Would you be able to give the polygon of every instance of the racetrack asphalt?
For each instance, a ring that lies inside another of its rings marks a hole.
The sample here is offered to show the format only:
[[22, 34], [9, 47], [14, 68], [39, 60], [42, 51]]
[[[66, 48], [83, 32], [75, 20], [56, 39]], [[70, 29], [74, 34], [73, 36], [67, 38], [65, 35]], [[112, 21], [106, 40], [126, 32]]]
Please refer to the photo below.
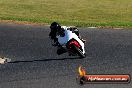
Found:
[[1, 23], [0, 26], [0, 55], [2, 55], [6, 57], [11, 59], [11, 62], [4, 64], [0, 64], [0, 88], [132, 88], [132, 83], [126, 84], [88, 84], [81, 86], [76, 82], [76, 78], [78, 74], [77, 70], [79, 65], [81, 65], [86, 68], [86, 73], [89, 74], [128, 74], [132, 75], [132, 30], [130, 29], [121, 29], [117, 30], [111, 29], [83, 28], [79, 28], [81, 34], [83, 38], [87, 41], [85, 45], [87, 56], [86, 58], [82, 59], [80, 59], [76, 57], [70, 57], [67, 53], [60, 56], [59, 57], [56, 53], [56, 48], [51, 46], [51, 41], [50, 41], [48, 36], [49, 32], [50, 31], [48, 26], [42, 26], [22, 24], [7, 24]]

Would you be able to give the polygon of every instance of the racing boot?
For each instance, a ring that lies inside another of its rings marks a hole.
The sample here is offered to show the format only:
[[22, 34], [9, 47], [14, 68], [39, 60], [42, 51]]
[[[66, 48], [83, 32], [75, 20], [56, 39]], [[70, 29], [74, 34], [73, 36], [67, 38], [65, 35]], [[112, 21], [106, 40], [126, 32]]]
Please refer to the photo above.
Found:
[[82, 42], [85, 43], [86, 43], [86, 40], [85, 40], [81, 38]]
[[79, 37], [82, 42], [85, 43], [86, 43], [86, 39], [85, 41], [84, 39]]

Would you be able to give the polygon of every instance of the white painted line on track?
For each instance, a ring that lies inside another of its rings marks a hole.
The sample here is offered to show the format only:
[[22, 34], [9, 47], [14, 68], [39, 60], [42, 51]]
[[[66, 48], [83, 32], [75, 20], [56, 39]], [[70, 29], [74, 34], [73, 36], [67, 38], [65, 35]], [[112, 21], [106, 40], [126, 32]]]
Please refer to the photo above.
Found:
[[93, 28], [93, 29], [98, 27], [87, 27], [89, 28]]

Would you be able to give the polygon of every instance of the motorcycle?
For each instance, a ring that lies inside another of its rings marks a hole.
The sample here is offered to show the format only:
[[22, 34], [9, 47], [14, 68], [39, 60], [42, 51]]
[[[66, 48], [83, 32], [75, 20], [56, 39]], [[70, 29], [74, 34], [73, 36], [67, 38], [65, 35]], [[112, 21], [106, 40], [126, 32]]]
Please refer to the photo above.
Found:
[[78, 37], [80, 36], [78, 36], [73, 32], [70, 30], [64, 30], [63, 34], [62, 35], [58, 35], [57, 37], [59, 44], [70, 54], [68, 55], [75, 56], [80, 56], [81, 58], [85, 58], [86, 56], [84, 45], [84, 42]]

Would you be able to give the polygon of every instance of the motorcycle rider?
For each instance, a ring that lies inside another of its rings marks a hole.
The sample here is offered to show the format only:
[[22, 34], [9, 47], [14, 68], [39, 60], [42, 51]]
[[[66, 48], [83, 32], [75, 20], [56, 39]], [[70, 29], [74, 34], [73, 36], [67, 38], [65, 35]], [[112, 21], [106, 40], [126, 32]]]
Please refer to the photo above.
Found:
[[54, 40], [54, 42], [53, 46], [57, 46], [58, 47], [57, 52], [58, 55], [62, 54], [66, 52], [67, 52], [59, 43], [57, 37], [57, 35], [59, 35], [63, 37], [64, 35], [65, 37], [65, 35], [64, 31], [67, 30], [69, 30], [76, 34], [80, 39], [81, 40], [82, 40], [85, 44], [86, 40], [82, 39], [79, 33], [79, 31], [76, 27], [72, 27], [60, 26], [60, 24], [56, 22], [52, 22], [54, 23], [51, 23], [50, 27], [51, 31], [50, 30], [49, 37], [52, 39], [50, 40]]

